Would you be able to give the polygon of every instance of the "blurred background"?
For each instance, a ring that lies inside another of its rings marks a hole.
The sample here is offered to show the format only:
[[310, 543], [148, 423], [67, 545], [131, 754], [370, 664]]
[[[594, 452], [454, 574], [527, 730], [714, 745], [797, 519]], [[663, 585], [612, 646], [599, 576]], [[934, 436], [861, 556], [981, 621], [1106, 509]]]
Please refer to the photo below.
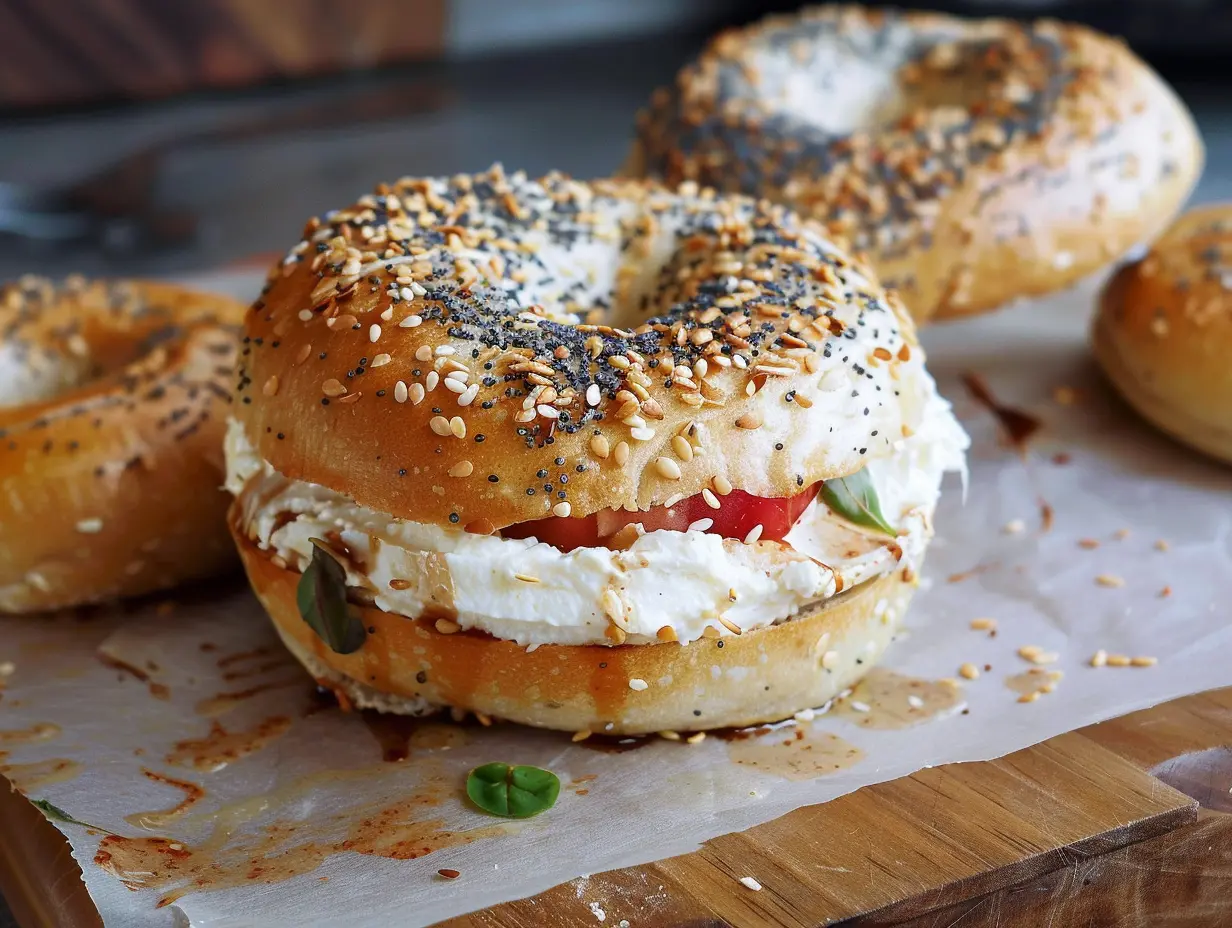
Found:
[[[610, 173], [624, 158], [635, 112], [655, 86], [667, 81], [714, 30], [799, 5], [778, 0], [14, 0], [0, 0], [0, 279], [31, 271], [121, 274], [178, 272], [267, 257], [295, 240], [305, 219], [400, 175], [479, 170], [496, 161], [535, 173], [557, 168], [584, 178]], [[1219, 0], [937, 0], [929, 6], [975, 15], [1054, 16], [1083, 21], [1124, 37], [1174, 83], [1196, 113], [1210, 149], [1201, 200], [1232, 195], [1221, 169], [1232, 144], [1232, 82], [1224, 51], [1232, 37], [1232, 4]]]

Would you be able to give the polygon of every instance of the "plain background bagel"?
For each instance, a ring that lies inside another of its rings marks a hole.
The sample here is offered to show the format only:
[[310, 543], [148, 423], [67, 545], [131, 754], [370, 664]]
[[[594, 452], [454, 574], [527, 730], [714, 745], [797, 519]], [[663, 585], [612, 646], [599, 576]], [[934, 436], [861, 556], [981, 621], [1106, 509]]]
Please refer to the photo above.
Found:
[[1172, 91], [1122, 44], [1088, 29], [1045, 20], [1032, 24], [833, 6], [813, 9], [720, 34], [643, 112], [627, 172], [767, 196], [813, 216], [868, 254], [886, 286], [897, 288], [917, 320], [965, 315], [1065, 287], [1158, 233], [1179, 208], [1201, 170], [1201, 145], [1191, 117]]
[[341, 690], [357, 706], [415, 715], [451, 706], [538, 727], [623, 734], [738, 727], [782, 719], [805, 707], [822, 705], [864, 675], [896, 633], [915, 585], [908, 570], [900, 570], [859, 586], [782, 623], [736, 636], [700, 639], [689, 644], [626, 645], [617, 647], [544, 645], [532, 650], [476, 632], [440, 634], [430, 622], [356, 606], [370, 632], [366, 646], [346, 656], [331, 651], [301, 617], [295, 601], [300, 573], [281, 568], [233, 528], [234, 537], [253, 588], [289, 649], [322, 684]]
[[0, 315], [7, 335], [0, 349], [6, 380], [0, 410], [0, 611], [34, 611], [145, 593], [218, 572], [235, 559], [226, 535], [222, 443], [242, 305], [230, 299], [158, 283], [69, 281], [60, 286], [30, 277], [0, 290]]
[[1113, 384], [1129, 403], [1160, 429], [1212, 456], [1232, 463], [1232, 208], [1230, 204], [1201, 207], [1185, 214], [1156, 242], [1146, 256], [1119, 269], [1102, 291], [1092, 333], [1096, 357]]

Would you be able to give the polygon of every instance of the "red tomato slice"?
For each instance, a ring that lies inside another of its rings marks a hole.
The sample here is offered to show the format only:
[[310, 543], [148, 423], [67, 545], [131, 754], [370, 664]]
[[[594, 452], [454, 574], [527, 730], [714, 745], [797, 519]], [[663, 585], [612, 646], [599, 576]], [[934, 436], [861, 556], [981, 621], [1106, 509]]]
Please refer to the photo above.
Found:
[[712, 509], [700, 494], [682, 500], [670, 507], [659, 506], [643, 512], [607, 509], [585, 517], [549, 517], [516, 524], [500, 530], [503, 537], [532, 538], [567, 551], [580, 547], [600, 547], [625, 527], [640, 522], [646, 531], [667, 530], [684, 531], [695, 522], [708, 518], [713, 524], [704, 531], [729, 538], [744, 539], [758, 524], [762, 526], [760, 540], [781, 541], [817, 494], [821, 486], [820, 482], [791, 497], [762, 498], [737, 490], [719, 499], [720, 509]]

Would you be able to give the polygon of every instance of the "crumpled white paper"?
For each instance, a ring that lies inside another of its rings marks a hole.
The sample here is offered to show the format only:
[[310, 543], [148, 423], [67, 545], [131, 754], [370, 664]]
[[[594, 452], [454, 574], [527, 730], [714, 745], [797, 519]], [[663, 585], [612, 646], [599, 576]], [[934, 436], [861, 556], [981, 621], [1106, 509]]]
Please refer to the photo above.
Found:
[[[1158, 435], [1132, 415], [1103, 385], [1084, 346], [1093, 287], [925, 333], [931, 368], [974, 439], [966, 504], [955, 480], [942, 501], [923, 588], [908, 615], [909, 632], [893, 645], [884, 663], [898, 671], [931, 679], [954, 676], [965, 661], [992, 670], [962, 684], [969, 711], [902, 730], [874, 730], [853, 724], [851, 714], [828, 713], [810, 724], [859, 746], [866, 756], [853, 766], [813, 780], [793, 781], [730, 761], [732, 746], [712, 737], [693, 747], [661, 740], [626, 754], [598, 754], [559, 735], [506, 726], [416, 735], [407, 761], [387, 764], [365, 722], [334, 710], [306, 715], [306, 688], [284, 660], [251, 595], [239, 588], [183, 604], [172, 614], [0, 621], [0, 662], [14, 663], [0, 706], [0, 731], [52, 724], [44, 741], [0, 737], [8, 766], [65, 758], [81, 765], [76, 777], [30, 789], [86, 822], [129, 836], [161, 835], [194, 849], [213, 836], [222, 861], [272, 823], [302, 824], [262, 850], [302, 855], [304, 844], [337, 841], [353, 822], [433, 784], [440, 803], [404, 814], [455, 830], [491, 827], [495, 821], [466, 808], [460, 797], [466, 769], [495, 759], [550, 767], [566, 785], [554, 810], [502, 833], [407, 861], [350, 852], [322, 854], [317, 868], [281, 882], [183, 894], [167, 908], [155, 908], [168, 886], [134, 892], [93, 863], [102, 835], [63, 824], [92, 895], [108, 925], [167, 925], [186, 918], [194, 925], [423, 925], [594, 872], [688, 852], [707, 840], [926, 766], [996, 757], [1072, 729], [1184, 694], [1231, 683], [1232, 472]], [[186, 769], [166, 759], [177, 741], [206, 737], [214, 720], [233, 733], [279, 716], [290, 719], [288, 730], [261, 749], [213, 773]], [[996, 420], [963, 388], [963, 374], [979, 371], [998, 400], [1036, 415], [1045, 425], [1023, 458], [1000, 442]], [[1025, 704], [1005, 680], [1032, 666], [1015, 652], [1026, 645], [1057, 653], [1055, 690]], [[147, 778], [144, 769], [200, 785], [206, 795], [190, 809], [144, 832], [124, 817], [175, 806], [184, 792]], [[100, 664], [95, 653], [101, 645], [168, 687], [168, 699], [153, 698], [148, 684]], [[1091, 667], [1087, 661], [1099, 651], [1159, 659], [1156, 667]], [[653, 925], [653, 913], [625, 900], [605, 913], [612, 924]], [[274, 687], [231, 703], [210, 697], [263, 685]], [[996, 619], [997, 636], [969, 628], [975, 618]], [[1050, 531], [1041, 526], [1042, 502], [1055, 513]], [[267, 645], [271, 654], [221, 660]], [[443, 867], [462, 873], [452, 882], [435, 875]], [[592, 918], [579, 894], [579, 923]], [[227, 286], [251, 286], [248, 278], [231, 278]]]

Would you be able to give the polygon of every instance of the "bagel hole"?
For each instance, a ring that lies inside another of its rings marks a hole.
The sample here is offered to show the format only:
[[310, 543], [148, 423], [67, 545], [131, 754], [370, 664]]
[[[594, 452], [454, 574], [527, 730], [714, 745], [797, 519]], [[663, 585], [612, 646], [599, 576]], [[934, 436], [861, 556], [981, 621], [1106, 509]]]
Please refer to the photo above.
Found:
[[809, 42], [808, 58], [798, 50], [784, 63], [781, 50], [765, 52], [756, 66], [760, 73], [779, 76], [764, 79], [759, 91], [769, 98], [771, 112], [820, 131], [825, 137], [840, 137], [895, 128], [924, 111], [951, 111], [956, 118], [964, 117], [976, 103], [994, 95], [994, 76], [978, 65], [990, 46], [989, 41], [956, 41], [950, 36], [921, 36], [913, 30], [902, 26]]

